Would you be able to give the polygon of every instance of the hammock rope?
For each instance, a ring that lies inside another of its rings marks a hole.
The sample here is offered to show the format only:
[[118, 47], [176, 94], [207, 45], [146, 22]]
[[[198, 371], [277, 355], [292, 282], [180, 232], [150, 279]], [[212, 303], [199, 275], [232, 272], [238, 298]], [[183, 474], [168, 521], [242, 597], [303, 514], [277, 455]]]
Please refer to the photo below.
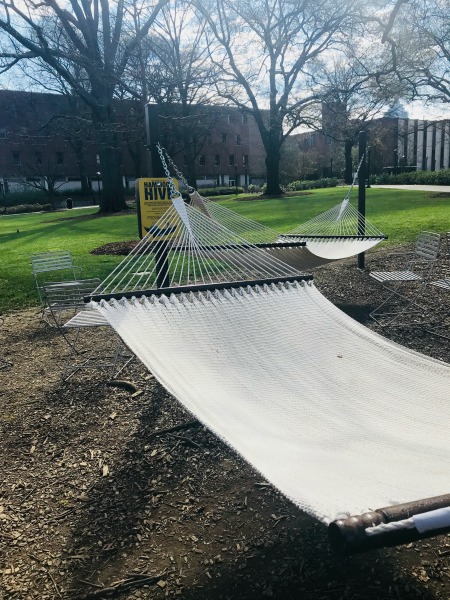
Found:
[[[95, 296], [156, 289], [163, 287], [160, 283], [166, 279], [172, 287], [217, 283], [303, 277], [300, 271], [285, 263], [256, 245], [252, 244], [213, 220], [206, 218], [203, 214], [187, 204], [178, 196], [172, 200], [172, 205], [131, 252], [102, 283], [94, 292]], [[296, 247], [296, 242], [288, 242], [284, 247]], [[161, 272], [164, 264], [167, 277]]]

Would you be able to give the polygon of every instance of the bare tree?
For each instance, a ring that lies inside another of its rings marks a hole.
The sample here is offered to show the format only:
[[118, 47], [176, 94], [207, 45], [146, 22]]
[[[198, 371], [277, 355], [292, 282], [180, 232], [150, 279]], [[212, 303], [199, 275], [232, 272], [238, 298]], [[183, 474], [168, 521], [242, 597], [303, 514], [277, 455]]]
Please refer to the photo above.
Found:
[[[158, 109], [161, 140], [172, 155], [179, 154], [183, 155], [187, 179], [194, 187], [196, 183], [196, 160], [199, 156], [217, 118], [217, 111], [210, 108], [217, 99], [214, 87], [214, 82], [217, 74], [210, 60], [205, 32], [205, 23], [184, 0], [175, 0], [161, 10], [150, 37], [142, 41], [128, 71], [129, 85], [134, 85], [146, 100], [151, 100], [158, 105]], [[139, 14], [135, 15], [136, 27], [139, 27]]]
[[24, 186], [44, 193], [53, 209], [56, 209], [55, 200], [57, 190], [65, 184], [65, 179], [62, 179], [61, 166], [54, 160], [48, 159], [39, 163], [26, 163], [18, 170], [18, 174], [21, 178]]
[[344, 59], [340, 58], [322, 66], [321, 73], [324, 91], [322, 102], [322, 130], [331, 142], [344, 152], [344, 179], [346, 183], [351, 183], [353, 176], [352, 150], [358, 139], [359, 132], [367, 127], [372, 120], [385, 115], [404, 93], [404, 89], [396, 77], [393, 69], [390, 51], [384, 51], [382, 47], [378, 47], [379, 54], [377, 54], [376, 40], [365, 48], [359, 39], [355, 44], [349, 44]]
[[338, 2], [331, 0], [279, 0], [273, 3], [266, 0], [195, 0], [195, 4], [207, 22], [210, 39], [210, 53], [215, 63], [223, 72], [216, 86], [221, 96], [247, 112], [252, 114], [259, 128], [266, 154], [267, 182], [267, 194], [281, 193], [279, 177], [280, 149], [287, 136], [301, 124], [309, 124], [317, 115], [311, 114], [312, 106], [316, 107], [319, 94], [312, 84], [311, 72], [318, 57], [337, 49], [343, 43], [354, 19], [360, 17], [360, 5], [358, 0], [345, 0]]
[[167, 4], [169, 0], [156, 0], [152, 5], [142, 2], [142, 24], [136, 32], [130, 23], [127, 0], [95, 0], [88, 2], [81, 0], [70, 0], [67, 4], [56, 0], [43, 0], [37, 3], [32, 0], [23, 0], [20, 4], [10, 0], [0, 0], [0, 29], [5, 33], [1, 57], [3, 61], [3, 72], [23, 60], [40, 59], [65, 81], [90, 109], [93, 122], [101, 140], [100, 159], [103, 187], [101, 211], [106, 212], [121, 210], [126, 207], [123, 196], [113, 100], [116, 91], [131, 57], [152, 26], [161, 7]]
[[392, 36], [396, 41], [398, 45], [404, 44], [408, 50], [404, 52], [404, 59], [399, 66], [399, 76], [410, 84], [412, 97], [421, 99], [431, 103], [439, 103], [446, 104], [450, 103], [450, 0], [410, 0], [408, 7], [408, 19], [392, 31]]

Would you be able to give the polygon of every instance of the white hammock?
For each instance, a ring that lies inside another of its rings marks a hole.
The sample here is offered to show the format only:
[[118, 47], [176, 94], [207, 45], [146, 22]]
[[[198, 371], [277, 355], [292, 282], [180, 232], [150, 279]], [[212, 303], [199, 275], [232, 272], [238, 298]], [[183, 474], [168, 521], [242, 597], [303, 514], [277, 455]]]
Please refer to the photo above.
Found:
[[[125, 259], [92, 299], [91, 307], [99, 311], [158, 380], [190, 411], [302, 509], [326, 523], [345, 513], [360, 513], [370, 508], [447, 492], [450, 473], [449, 398], [450, 366], [394, 344], [352, 320], [326, 300], [312, 284], [306, 281], [290, 267], [266, 255], [263, 249], [249, 245], [236, 249], [237, 237], [178, 199], [160, 222], [177, 223], [177, 236], [170, 240], [169, 262], [183, 260], [192, 266], [190, 270], [169, 270], [183, 286], [155, 290], [158, 277], [148, 251], [149, 238], [141, 245], [142, 262], [137, 251]], [[229, 277], [248, 278], [250, 268], [241, 257], [249, 253], [257, 259], [250, 274], [263, 283], [241, 284]], [[143, 294], [136, 289], [136, 279], [152, 288]], [[192, 265], [203, 261], [203, 272], [193, 277]], [[152, 275], [135, 275], [143, 266], [145, 260]], [[263, 284], [271, 278], [279, 283]]]
[[259, 472], [303, 510], [327, 523], [344, 513], [358, 514], [374, 507], [445, 493], [448, 489], [450, 477], [448, 424], [450, 420], [450, 367], [392, 343], [355, 322], [327, 301], [313, 285], [293, 283], [201, 294], [177, 295], [95, 303], [96, 307], [156, 378], [196, 417], [247, 460]]
[[[351, 257], [370, 249], [387, 237], [351, 205], [349, 199], [361, 166], [362, 158], [357, 169], [352, 183], [343, 201], [331, 209], [296, 227], [286, 234], [281, 234], [275, 230], [258, 223], [201, 196], [199, 192], [190, 186], [181, 172], [163, 147], [157, 146], [167, 178], [171, 178], [168, 162], [179, 179], [188, 190], [192, 205], [204, 215], [213, 219], [242, 238], [252, 243], [269, 243], [270, 247], [265, 248], [266, 252], [299, 270], [306, 271], [328, 263], [332, 261]], [[295, 242], [297, 246], [285, 247], [287, 241]]]
[[[210, 217], [227, 228], [253, 243], [262, 242], [274, 242], [273, 246], [265, 251], [300, 270], [308, 270], [336, 260], [347, 258], [369, 250], [382, 241], [386, 236], [368, 221], [352, 206], [347, 198], [336, 206], [285, 234], [276, 231], [241, 215], [201, 196], [198, 191], [195, 190], [189, 194], [192, 204], [205, 215]], [[285, 250], [280, 244], [287, 241], [305, 243], [304, 247], [298, 246], [293, 250]]]

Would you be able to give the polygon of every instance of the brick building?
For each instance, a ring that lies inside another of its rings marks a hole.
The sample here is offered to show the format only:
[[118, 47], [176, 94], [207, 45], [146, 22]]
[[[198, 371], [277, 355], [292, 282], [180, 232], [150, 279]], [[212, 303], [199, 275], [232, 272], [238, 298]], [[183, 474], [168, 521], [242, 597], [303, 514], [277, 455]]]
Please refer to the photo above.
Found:
[[[99, 159], [99, 145], [92, 127], [77, 128], [78, 118], [86, 117], [73, 100], [65, 96], [56, 94], [5, 90], [0, 90], [0, 183], [6, 192], [23, 190], [31, 180], [56, 180], [55, 187], [60, 191], [81, 188], [83, 178], [87, 188], [96, 191], [101, 187], [101, 177]], [[121, 163], [124, 186], [142, 173], [136, 173], [136, 161], [128, 150], [128, 142], [121, 138]], [[143, 138], [142, 119], [140, 119], [140, 154], [146, 155]], [[123, 133], [119, 131], [118, 135], [123, 137]], [[83, 119], [88, 123], [90, 118]]]
[[244, 187], [253, 183], [263, 183], [265, 179], [265, 152], [256, 122], [252, 116], [237, 108], [213, 105], [206, 106], [190, 107], [189, 116], [183, 116], [172, 106], [172, 113], [163, 112], [165, 109], [155, 104], [148, 104], [146, 108], [147, 142], [152, 154], [151, 168], [154, 175], [162, 175], [159, 157], [153, 148], [156, 141], [160, 141], [168, 150], [177, 165], [186, 177], [192, 169], [195, 173], [194, 178], [198, 187], [219, 185], [230, 186], [238, 185]]
[[[4, 90], [0, 90], [0, 189], [11, 192], [26, 189], [32, 180], [38, 180], [44, 184], [55, 179], [55, 189], [66, 192], [79, 188], [96, 193], [101, 189], [101, 176], [99, 158], [99, 144], [95, 130], [89, 123], [89, 112], [77, 99], [57, 94]], [[254, 119], [236, 108], [210, 105], [206, 107], [208, 118], [204, 117], [205, 107], [198, 108], [197, 118], [191, 130], [197, 130], [194, 156], [197, 185], [246, 185], [265, 181], [265, 151]], [[131, 101], [122, 101], [116, 105], [117, 136], [121, 157], [121, 172], [125, 187], [133, 187], [135, 178], [149, 175], [153, 165], [157, 165], [159, 158], [151, 160], [145, 142], [144, 118], [139, 105]], [[180, 144], [175, 130], [169, 134], [174, 122], [167, 118], [167, 110], [150, 104], [146, 115], [157, 121], [157, 128], [162, 134], [161, 139], [182, 171], [186, 169], [186, 157], [194, 150]], [[84, 121], [88, 125], [77, 126]]]

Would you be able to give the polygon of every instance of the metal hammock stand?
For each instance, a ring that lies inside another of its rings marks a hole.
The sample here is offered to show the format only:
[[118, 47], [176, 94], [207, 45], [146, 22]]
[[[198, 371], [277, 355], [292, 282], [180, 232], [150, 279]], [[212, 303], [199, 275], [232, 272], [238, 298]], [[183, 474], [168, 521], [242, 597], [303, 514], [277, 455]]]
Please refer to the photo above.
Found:
[[[450, 367], [392, 343], [350, 319], [330, 303], [311, 284], [312, 276], [303, 274], [189, 205], [171, 187], [172, 205], [156, 224], [154, 231], [171, 231], [167, 236], [148, 234], [85, 301], [101, 314], [156, 377], [189, 411], [246, 459], [252, 466], [302, 509], [329, 525], [330, 542], [336, 551], [347, 554], [383, 545], [392, 545], [450, 531], [450, 494], [386, 508], [355, 517], [334, 520], [344, 507], [351, 514], [362, 507], [407, 497], [410, 489], [417, 489], [417, 495], [442, 494], [448, 482], [448, 437], [446, 427], [450, 411], [444, 400], [450, 378]], [[388, 387], [379, 385], [380, 374], [390, 383]], [[355, 419], [360, 430], [355, 436]]]

